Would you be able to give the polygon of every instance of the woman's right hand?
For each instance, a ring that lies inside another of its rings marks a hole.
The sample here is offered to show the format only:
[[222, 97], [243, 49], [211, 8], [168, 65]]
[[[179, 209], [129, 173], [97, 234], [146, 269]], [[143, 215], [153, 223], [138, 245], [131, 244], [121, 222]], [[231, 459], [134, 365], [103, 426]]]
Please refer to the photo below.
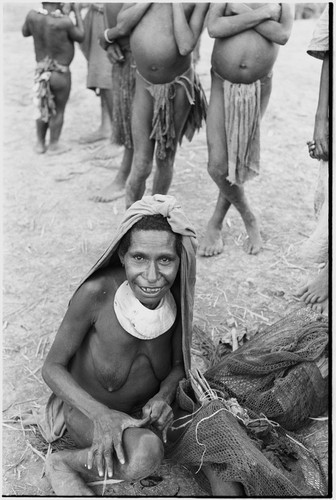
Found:
[[263, 6], [259, 8], [264, 9], [265, 9], [268, 13], [273, 21], [279, 22], [280, 20], [282, 8], [280, 3], [268, 3]]
[[314, 149], [313, 154], [315, 159], [321, 160], [328, 161], [329, 157], [329, 136], [328, 138], [329, 130], [329, 126], [328, 121], [324, 120], [316, 120], [315, 124], [313, 140], [314, 142]]
[[115, 42], [107, 47], [107, 54], [109, 61], [113, 64], [124, 61], [124, 56], [122, 51], [118, 43]]
[[87, 467], [90, 471], [95, 463], [100, 477], [104, 477], [104, 468], [107, 467], [107, 474], [109, 478], [113, 478], [113, 453], [115, 452], [118, 459], [121, 464], [125, 464], [125, 455], [122, 443], [123, 433], [125, 429], [133, 427], [144, 427], [149, 421], [151, 416], [141, 419], [135, 419], [124, 413], [112, 410], [107, 410], [93, 421], [94, 428], [93, 431], [93, 439], [91, 447], [88, 452], [87, 463]]

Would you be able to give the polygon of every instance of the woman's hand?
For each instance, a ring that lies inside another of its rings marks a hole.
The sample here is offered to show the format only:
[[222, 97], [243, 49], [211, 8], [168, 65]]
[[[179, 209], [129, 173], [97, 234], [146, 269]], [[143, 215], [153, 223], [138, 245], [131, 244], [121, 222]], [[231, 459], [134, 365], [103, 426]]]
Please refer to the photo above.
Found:
[[162, 437], [165, 444], [167, 441], [167, 432], [173, 423], [174, 417], [173, 411], [170, 405], [163, 400], [155, 397], [150, 400], [147, 403], [142, 409], [142, 414], [144, 418], [149, 418], [150, 423], [156, 428], [162, 432]]
[[125, 464], [125, 455], [122, 443], [123, 433], [125, 429], [133, 427], [142, 427], [150, 421], [150, 416], [148, 415], [141, 420], [135, 419], [124, 413], [112, 410], [108, 410], [94, 420], [93, 439], [91, 447], [88, 452], [87, 463], [87, 468], [91, 470], [95, 460], [99, 476], [104, 477], [104, 467], [107, 468], [107, 473], [109, 478], [113, 478], [113, 460], [112, 458], [114, 450], [118, 459], [121, 464]]

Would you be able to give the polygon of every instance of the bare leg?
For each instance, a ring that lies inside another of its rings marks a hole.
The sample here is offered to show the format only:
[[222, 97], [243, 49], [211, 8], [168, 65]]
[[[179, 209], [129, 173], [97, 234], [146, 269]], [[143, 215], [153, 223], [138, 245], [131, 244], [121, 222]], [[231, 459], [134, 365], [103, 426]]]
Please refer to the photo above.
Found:
[[219, 254], [223, 251], [224, 246], [221, 233], [224, 219], [227, 212], [231, 205], [231, 204], [228, 200], [220, 189], [218, 196], [217, 202], [214, 213], [210, 219], [207, 226], [206, 232], [200, 244], [199, 251], [200, 255], [207, 256], [207, 257], [212, 256]]
[[208, 169], [209, 173], [220, 189], [220, 193], [214, 213], [209, 222], [204, 239], [201, 242], [199, 251], [201, 255], [211, 256], [219, 253], [223, 250], [223, 245], [221, 239], [221, 232], [224, 218], [231, 204], [233, 204], [239, 212], [242, 218], [246, 228], [248, 239], [245, 245], [245, 251], [250, 254], [255, 254], [260, 251], [262, 244], [258, 222], [249, 205], [242, 186], [233, 185], [226, 179], [228, 172], [228, 163], [226, 138], [223, 132], [225, 130], [224, 121], [224, 116], [223, 93], [222, 82], [216, 75], [212, 74], [212, 83], [210, 100], [207, 119], [207, 136], [209, 155], [209, 162]]
[[[91, 421], [78, 411], [73, 409], [65, 412], [67, 427], [71, 436], [82, 449], [62, 451], [51, 454], [46, 461], [46, 474], [57, 496], [94, 496], [93, 492], [85, 482], [88, 481], [101, 480], [95, 467], [89, 472], [86, 466], [88, 451], [92, 441], [92, 433], [93, 427]], [[126, 456], [126, 463], [122, 465], [113, 454], [113, 479], [119, 479], [132, 481], [145, 477], [153, 472], [162, 461], [164, 452], [161, 440], [150, 430], [141, 428], [127, 428], [123, 434], [123, 443]]]
[[40, 119], [37, 119], [36, 122], [37, 142], [34, 148], [35, 152], [39, 154], [41, 154], [45, 153], [46, 149], [45, 142], [46, 135], [48, 128], [49, 124], [45, 122]]
[[146, 88], [146, 84], [138, 74], [136, 77], [136, 88], [133, 101], [132, 116], [132, 134], [134, 146], [134, 154], [132, 168], [126, 184], [126, 208], [136, 201], [142, 198], [146, 188], [146, 181], [152, 170], [155, 141], [149, 139], [152, 127], [153, 102], [152, 98]]
[[191, 106], [189, 102], [182, 86], [176, 84], [176, 94], [174, 98], [174, 122], [176, 137], [176, 141], [174, 149], [166, 152], [166, 158], [162, 160], [156, 157], [156, 165], [157, 167], [154, 176], [153, 183], [152, 194], [167, 194], [172, 181], [175, 157], [178, 143], [185, 123], [187, 119]]
[[328, 304], [329, 286], [329, 263], [327, 263], [320, 273], [313, 279], [309, 281], [306, 285], [299, 289], [296, 295], [298, 297], [304, 302], [308, 305], [312, 306], [317, 312], [324, 312], [327, 308]]
[[[210, 483], [213, 496], [245, 496], [243, 487], [240, 483], [231, 481], [223, 481], [218, 470], [218, 466], [214, 465], [203, 466], [202, 470], [208, 479]], [[190, 413], [180, 408], [176, 402], [173, 405], [174, 416], [175, 418], [174, 425], [177, 426], [184, 423], [189, 419], [186, 418]], [[174, 442], [180, 438], [185, 431], [185, 427], [180, 429], [169, 429], [168, 436], [169, 441]]]
[[209, 162], [208, 169], [209, 173], [219, 188], [219, 192], [216, 207], [207, 225], [206, 232], [200, 243], [199, 250], [199, 254], [208, 257], [216, 255], [222, 252], [224, 247], [221, 233], [223, 225], [224, 218], [231, 204], [225, 193], [224, 189], [222, 189], [222, 185], [225, 179], [227, 168], [225, 166], [227, 162], [226, 143], [224, 135], [224, 117], [223, 94], [221, 83], [212, 77], [212, 82], [210, 100], [207, 115], [207, 127], [206, 127], [209, 156]]
[[125, 195], [125, 185], [131, 169], [133, 156], [133, 149], [129, 149], [125, 148], [123, 157], [122, 162], [117, 174], [114, 179], [113, 182], [106, 187], [98, 194], [93, 198], [93, 201], [98, 202], [108, 202], [113, 201]]
[[60, 73], [56, 71], [52, 73], [50, 80], [50, 86], [55, 98], [56, 114], [51, 116], [49, 124], [50, 132], [50, 141], [48, 151], [52, 154], [59, 154], [67, 151], [71, 148], [64, 146], [60, 146], [59, 141], [63, 125], [65, 108], [70, 94], [71, 86], [71, 76], [70, 72], [66, 73]]
[[320, 262], [324, 262], [328, 251], [328, 234], [329, 230], [328, 223], [329, 216], [328, 211], [328, 199], [325, 199], [321, 209], [320, 213], [316, 227], [314, 231], [305, 243], [304, 243], [299, 251], [299, 256], [307, 261]]
[[107, 89], [100, 89], [101, 120], [99, 128], [95, 131], [89, 134], [85, 135], [80, 138], [78, 142], [81, 144], [87, 144], [96, 142], [102, 140], [107, 139], [111, 134], [111, 130], [112, 110], [111, 106], [110, 97], [111, 90]]
[[217, 469], [216, 465], [211, 465], [201, 468], [208, 479], [210, 483], [213, 496], [226, 497], [244, 497], [245, 495], [244, 488], [240, 483], [231, 481], [223, 481], [221, 478], [220, 473]]

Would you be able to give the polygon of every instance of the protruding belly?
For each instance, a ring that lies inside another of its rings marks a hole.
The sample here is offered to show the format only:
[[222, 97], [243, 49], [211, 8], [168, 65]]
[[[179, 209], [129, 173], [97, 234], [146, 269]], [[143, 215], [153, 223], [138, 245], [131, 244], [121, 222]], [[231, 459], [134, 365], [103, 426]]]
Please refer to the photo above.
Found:
[[228, 38], [216, 39], [212, 55], [212, 66], [216, 73], [220, 75], [223, 79], [229, 80], [233, 83], [251, 83], [262, 78], [271, 72], [273, 66], [278, 54], [279, 46], [267, 40], [254, 30], [248, 30]]
[[189, 67], [191, 63], [191, 55], [185, 56], [181, 56], [175, 41], [173, 30], [172, 17], [172, 8], [171, 4], [163, 4], [153, 4], [133, 31], [130, 39], [132, 52], [139, 72], [144, 78], [154, 84], [171, 82], [175, 77], [184, 73]]

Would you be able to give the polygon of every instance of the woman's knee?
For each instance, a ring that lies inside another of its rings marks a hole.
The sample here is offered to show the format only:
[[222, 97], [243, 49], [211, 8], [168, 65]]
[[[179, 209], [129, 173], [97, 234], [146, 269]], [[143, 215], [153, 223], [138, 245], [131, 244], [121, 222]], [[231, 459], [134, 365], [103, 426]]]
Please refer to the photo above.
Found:
[[153, 165], [153, 161], [151, 159], [144, 157], [135, 156], [133, 160], [133, 164], [131, 174], [131, 178], [135, 179], [138, 181], [144, 181], [148, 178], [151, 173]]
[[226, 178], [227, 174], [227, 172], [223, 161], [215, 160], [217, 159], [212, 159], [210, 158], [207, 168], [208, 172], [211, 177], [216, 183], [221, 182]]
[[147, 429], [143, 429], [139, 432], [133, 432], [139, 429], [127, 429], [124, 434], [124, 439], [128, 460], [127, 475], [129, 479], [135, 480], [145, 477], [150, 474], [159, 466], [163, 459], [164, 455], [164, 448], [161, 439], [151, 431]]

